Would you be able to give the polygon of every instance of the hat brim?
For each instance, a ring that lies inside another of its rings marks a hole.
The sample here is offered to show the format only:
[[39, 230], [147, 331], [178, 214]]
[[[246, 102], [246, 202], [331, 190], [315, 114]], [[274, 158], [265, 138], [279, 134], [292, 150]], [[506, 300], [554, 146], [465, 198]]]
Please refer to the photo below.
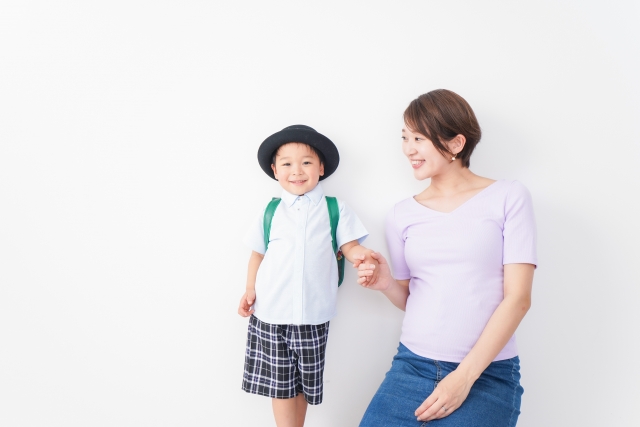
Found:
[[303, 143], [313, 147], [323, 155], [324, 159], [324, 175], [319, 178], [321, 180], [325, 179], [331, 175], [337, 169], [339, 162], [339, 154], [337, 148], [333, 142], [325, 136], [313, 130], [309, 130], [304, 128], [293, 128], [289, 127], [266, 138], [258, 149], [258, 162], [265, 173], [273, 179], [275, 179], [273, 171], [271, 167], [273, 155], [279, 147], [285, 144], [293, 142]]

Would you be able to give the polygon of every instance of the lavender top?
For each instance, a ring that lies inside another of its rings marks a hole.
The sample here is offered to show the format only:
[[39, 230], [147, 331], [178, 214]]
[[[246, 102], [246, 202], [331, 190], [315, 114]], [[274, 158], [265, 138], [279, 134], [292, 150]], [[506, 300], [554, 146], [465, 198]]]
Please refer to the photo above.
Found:
[[[434, 360], [461, 362], [477, 341], [492, 314], [503, 299], [503, 264], [528, 263], [536, 265], [536, 230], [531, 197], [527, 189], [517, 181], [498, 180], [449, 213], [434, 211], [409, 198], [396, 204], [387, 217], [386, 235], [394, 277], [399, 280], [410, 279], [408, 300], [402, 329], [401, 342], [414, 353]], [[494, 360], [502, 360], [514, 357], [518, 354], [514, 335]]]

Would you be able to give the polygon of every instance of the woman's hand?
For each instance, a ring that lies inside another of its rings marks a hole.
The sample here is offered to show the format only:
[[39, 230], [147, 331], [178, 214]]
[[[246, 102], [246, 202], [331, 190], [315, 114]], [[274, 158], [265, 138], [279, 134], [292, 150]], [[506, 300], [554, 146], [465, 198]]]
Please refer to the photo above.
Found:
[[454, 370], [439, 382], [432, 394], [420, 405], [415, 412], [418, 421], [429, 421], [446, 417], [459, 408], [466, 399], [474, 382], [474, 381], [468, 378], [460, 371]]
[[[366, 263], [364, 257], [357, 259], [353, 266], [358, 269], [358, 283], [364, 287], [374, 290], [385, 291], [389, 286], [392, 278], [388, 264], [385, 258], [379, 253], [371, 252], [370, 256], [376, 261], [378, 262], [378, 265]], [[375, 278], [374, 271], [377, 267], [377, 280], [370, 280], [372, 277]]]

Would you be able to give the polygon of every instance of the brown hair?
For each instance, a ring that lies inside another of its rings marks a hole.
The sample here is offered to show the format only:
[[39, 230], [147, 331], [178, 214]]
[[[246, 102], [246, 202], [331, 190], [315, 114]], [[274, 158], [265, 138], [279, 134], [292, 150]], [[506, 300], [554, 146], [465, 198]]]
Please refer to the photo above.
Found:
[[404, 112], [403, 117], [406, 124], [411, 130], [421, 134], [431, 140], [436, 149], [445, 157], [449, 157], [453, 155], [444, 144], [460, 134], [466, 138], [466, 142], [462, 151], [455, 156], [461, 160], [464, 167], [469, 167], [471, 154], [481, 138], [481, 130], [474, 113], [469, 104], [460, 95], [445, 89], [437, 89], [422, 95], [412, 101]]

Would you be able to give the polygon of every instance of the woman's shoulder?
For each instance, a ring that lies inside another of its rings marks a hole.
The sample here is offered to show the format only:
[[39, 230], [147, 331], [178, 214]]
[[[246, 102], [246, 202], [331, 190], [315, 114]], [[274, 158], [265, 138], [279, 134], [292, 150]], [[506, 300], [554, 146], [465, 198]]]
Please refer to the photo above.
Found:
[[387, 214], [386, 219], [387, 225], [396, 224], [404, 218], [409, 214], [414, 211], [416, 203], [417, 203], [412, 196], [401, 200], [395, 203], [389, 210]]
[[401, 216], [404, 214], [414, 211], [418, 203], [413, 196], [401, 200], [395, 203], [391, 208], [389, 212], [389, 215], [394, 217]]
[[411, 222], [410, 218], [415, 214], [415, 206], [417, 203], [412, 196], [396, 202], [389, 210], [385, 219], [385, 226], [388, 238], [391, 236], [395, 236], [399, 238], [403, 235], [403, 230], [406, 228], [407, 224]]
[[508, 198], [520, 198], [524, 197], [528, 198], [530, 197], [530, 193], [528, 189], [521, 181], [517, 180], [502, 180], [505, 184], [506, 193]]
[[392, 210], [403, 209], [409, 208], [414, 206], [416, 202], [413, 196], [400, 200], [393, 205]]
[[525, 185], [521, 182], [517, 180], [503, 179], [498, 179], [488, 187], [495, 187], [497, 191], [495, 193], [500, 196], [507, 197], [529, 194], [529, 191]]
[[497, 191], [493, 191], [491, 196], [493, 199], [492, 203], [500, 207], [501, 212], [507, 212], [517, 207], [526, 206], [532, 206], [532, 200], [531, 195], [527, 187], [521, 182], [517, 180], [500, 179], [494, 185]]

